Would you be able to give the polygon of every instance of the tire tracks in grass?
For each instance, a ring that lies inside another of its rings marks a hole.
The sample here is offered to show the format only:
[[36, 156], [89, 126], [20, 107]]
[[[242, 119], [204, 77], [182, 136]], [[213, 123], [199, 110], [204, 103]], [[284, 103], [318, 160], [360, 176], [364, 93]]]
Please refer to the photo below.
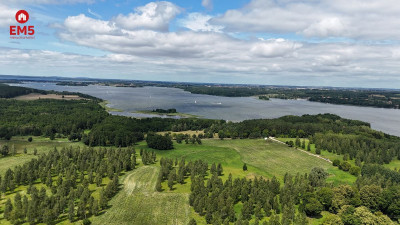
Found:
[[188, 194], [178, 193], [160, 193], [155, 191], [156, 180], [160, 169], [155, 166], [142, 166], [128, 173], [122, 180], [123, 185], [122, 189], [110, 202], [111, 207], [102, 215], [93, 219], [93, 224], [115, 224], [122, 225], [126, 224], [133, 225], [143, 225], [172, 224], [181, 225], [188, 223], [191, 215], [190, 207], [188, 203]]

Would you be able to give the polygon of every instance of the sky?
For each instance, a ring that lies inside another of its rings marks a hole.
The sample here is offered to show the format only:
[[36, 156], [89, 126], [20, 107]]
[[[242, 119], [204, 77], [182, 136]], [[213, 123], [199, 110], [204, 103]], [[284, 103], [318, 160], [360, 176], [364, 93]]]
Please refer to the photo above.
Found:
[[[191, 82], [237, 83], [281, 85], [386, 88], [400, 88], [400, 5], [397, 0], [193, 0], [157, 1], [130, 0], [0, 0], [0, 74], [12, 75], [80, 77]], [[30, 25], [35, 27], [35, 39], [11, 39], [9, 30], [12, 25]], [[25, 9], [31, 15], [27, 24], [18, 24], [15, 19], [16, 11]]]

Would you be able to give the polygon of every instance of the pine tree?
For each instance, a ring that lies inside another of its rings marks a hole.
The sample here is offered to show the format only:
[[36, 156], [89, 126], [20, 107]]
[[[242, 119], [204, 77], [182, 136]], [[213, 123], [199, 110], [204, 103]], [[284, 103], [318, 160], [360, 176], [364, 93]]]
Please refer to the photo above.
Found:
[[14, 205], [15, 209], [14, 210], [14, 214], [13, 216], [15, 221], [22, 220], [25, 216], [23, 210], [22, 200], [21, 196], [18, 191], [14, 198]]
[[75, 211], [74, 207], [76, 206], [74, 206], [74, 202], [71, 198], [68, 205], [68, 217], [71, 223], [72, 222], [74, 221]]
[[255, 208], [254, 213], [256, 217], [256, 218], [261, 219], [263, 218], [263, 215], [261, 210], [262, 208], [260, 204], [258, 204], [260, 203], [256, 204]]
[[174, 177], [176, 176], [174, 168], [173, 170], [171, 170], [168, 176], [168, 187], [171, 189], [169, 190], [173, 190], [174, 181]]
[[96, 176], [96, 184], [99, 188], [101, 186], [102, 182], [102, 177], [100, 173], [97, 173]]
[[157, 179], [156, 186], [156, 191], [161, 192], [162, 190], [162, 174], [160, 173]]
[[12, 203], [10, 199], [7, 199], [7, 201], [5, 205], [4, 213], [4, 217], [5, 219], [10, 220], [12, 215], [13, 207]]
[[221, 163], [219, 163], [217, 167], [217, 170], [218, 176], [222, 176], [223, 172], [223, 169]]
[[53, 179], [52, 181], [51, 171], [49, 170], [47, 174], [46, 182], [46, 186], [48, 187], [52, 187]]
[[243, 166], [243, 171], [247, 171], [247, 166], [245, 162]]
[[100, 191], [100, 196], [99, 205], [101, 210], [104, 210], [107, 206], [107, 201], [108, 201], [105, 193], [104, 186]]

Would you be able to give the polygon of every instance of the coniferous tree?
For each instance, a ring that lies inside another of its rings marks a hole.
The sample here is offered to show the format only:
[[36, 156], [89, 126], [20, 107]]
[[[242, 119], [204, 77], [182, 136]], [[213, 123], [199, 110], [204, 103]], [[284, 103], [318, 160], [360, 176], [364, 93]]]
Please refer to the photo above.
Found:
[[5, 206], [4, 213], [4, 218], [8, 220], [10, 220], [12, 215], [13, 207], [12, 203], [10, 199], [7, 199]]
[[160, 173], [157, 179], [156, 186], [156, 191], [161, 192], [162, 190], [162, 174]]
[[108, 202], [107, 197], [104, 189], [103, 187], [100, 191], [99, 204], [101, 210], [104, 210], [107, 206], [107, 200]]
[[245, 162], [243, 166], [243, 171], [247, 171], [247, 166]]
[[219, 163], [217, 167], [217, 172], [218, 176], [222, 176], [223, 173], [223, 169], [221, 163]]
[[168, 188], [169, 186], [170, 190], [173, 190], [174, 180], [176, 179], [174, 179], [176, 175], [175, 173], [175, 169], [174, 169], [172, 170], [171, 170], [168, 176]]
[[74, 221], [75, 211], [74, 201], [71, 199], [69, 200], [68, 209], [68, 219], [72, 222]]

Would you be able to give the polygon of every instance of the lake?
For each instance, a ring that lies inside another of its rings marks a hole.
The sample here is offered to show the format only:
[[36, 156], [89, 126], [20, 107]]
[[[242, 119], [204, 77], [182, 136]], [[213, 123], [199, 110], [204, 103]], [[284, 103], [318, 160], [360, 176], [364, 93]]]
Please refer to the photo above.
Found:
[[109, 101], [108, 107], [116, 108], [124, 111], [122, 112], [111, 112], [112, 114], [119, 115], [139, 117], [153, 117], [158, 115], [153, 115], [138, 113], [133, 113], [137, 111], [152, 110], [158, 108], [166, 109], [175, 108], [178, 112], [196, 115], [206, 118], [215, 119], [222, 119], [232, 121], [240, 121], [248, 119], [267, 118], [275, 118], [287, 115], [295, 115], [329, 113], [336, 114], [342, 117], [369, 122], [372, 128], [378, 130], [394, 135], [400, 136], [400, 109], [390, 109], [329, 104], [314, 102], [310, 102], [306, 100], [291, 100], [271, 99], [270, 101], [260, 100], [254, 97], [227, 97], [193, 94], [176, 88], [156, 87], [142, 87], [138, 88], [124, 87], [115, 87], [94, 85], [84, 86], [59, 86], [54, 83], [46, 83], [29, 82], [21, 84], [9, 84], [45, 90], [80, 92], [87, 94]]

